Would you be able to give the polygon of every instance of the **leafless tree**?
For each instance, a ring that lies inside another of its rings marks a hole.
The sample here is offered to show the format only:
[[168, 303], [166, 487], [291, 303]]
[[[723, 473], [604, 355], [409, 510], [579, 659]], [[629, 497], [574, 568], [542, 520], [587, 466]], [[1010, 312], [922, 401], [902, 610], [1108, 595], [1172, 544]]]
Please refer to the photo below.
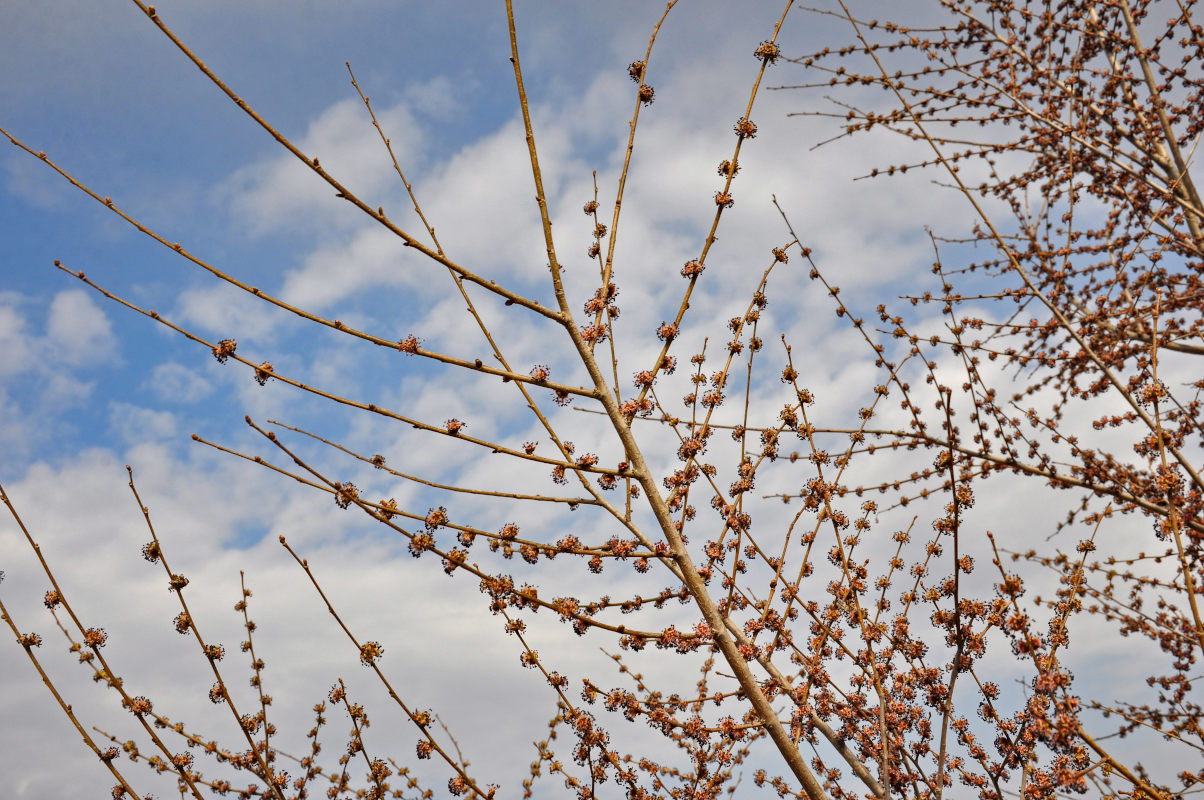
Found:
[[[749, 48], [753, 75], [730, 155], [718, 165], [710, 230], [684, 265], [676, 313], [634, 335], [650, 348], [622, 348], [616, 242], [631, 209], [622, 202], [642, 110], [655, 101], [655, 41], [674, 0], [651, 30], [647, 50], [629, 65], [632, 111], [623, 170], [612, 193], [585, 199], [591, 272], [570, 271], [556, 247], [523, 74], [515, 13], [507, 0], [511, 57], [543, 240], [549, 302], [523, 292], [445, 251], [354, 73], [350, 78], [413, 205], [413, 229], [349, 187], [262, 117], [178, 38], [154, 7], [133, 2], [213, 84], [337, 194], [443, 273], [486, 350], [480, 358], [435, 350], [416, 332], [396, 340], [289, 304], [157, 233], [6, 129], [10, 142], [167, 249], [262, 302], [398, 357], [399, 370], [422, 360], [473, 376], [480, 392], [510, 393], [544, 430], [543, 441], [513, 442], [476, 419], [422, 419], [331, 387], [311, 385], [241, 351], [234, 337], [214, 341], [106, 289], [70, 265], [58, 265], [106, 297], [175, 331], [260, 383], [277, 382], [414, 430], [416, 436], [539, 469], [555, 488], [450, 485], [337, 443], [326, 433], [249, 419], [263, 452], [228, 451], [304, 484], [404, 537], [418, 565], [477, 583], [524, 664], [544, 676], [564, 743], [541, 741], [523, 795], [553, 772], [577, 796], [706, 798], [732, 791], [747, 768], [756, 787], [804, 798], [1052, 797], [1072, 793], [1158, 798], [1183, 797], [1204, 780], [1197, 671], [1204, 650], [1200, 378], [1204, 206], [1189, 167], [1201, 131], [1204, 31], [1193, 19], [1194, 4], [941, 2], [942, 23], [926, 27], [864, 19], [845, 7], [803, 11], [787, 1]], [[766, 244], [741, 314], [719, 322], [691, 320], [688, 310], [740, 178], [741, 155], [759, 133], [756, 101], [771, 71], [805, 103], [827, 90], [844, 137], [893, 133], [928, 149], [918, 161], [876, 168], [877, 179], [926, 168], [979, 215], [965, 238], [933, 237], [935, 287], [881, 304], [870, 318], [843, 298], [783, 208], [781, 241]], [[308, 755], [286, 772], [245, 616], [257, 700], [249, 710], [229, 691], [224, 649], [205, 638], [187, 603], [188, 578], [175, 571], [144, 507], [150, 537], [142, 555], [160, 565], [180, 605], [175, 629], [192, 637], [214, 672], [210, 700], [228, 707], [244, 737], [220, 744], [171, 721], [148, 699], [131, 693], [104, 656], [105, 632], [80, 622], [58, 577], [70, 568], [41, 562], [52, 587], [44, 599], [74, 651], [137, 720], [151, 744], [129, 755], [177, 775], [183, 795], [398, 797], [424, 792], [399, 760], [371, 754], [362, 735], [367, 713], [337, 684], [317, 710]], [[790, 298], [773, 298], [771, 276], [803, 263], [878, 372], [846, 419], [816, 419], [799, 343], [772, 326], [791, 314]], [[524, 635], [538, 612], [632, 652], [652, 647], [700, 672], [672, 687], [556, 672]], [[473, 771], [448, 730], [391, 684], [384, 652], [323, 593], [320, 568], [280, 537], [366, 667], [374, 672], [417, 734], [416, 757], [443, 761], [451, 795], [510, 796]], [[1001, 508], [1000, 491], [1035, 499], [1056, 490], [1073, 494], [1076, 509], [1047, 532], [1080, 531], [1075, 547], [1010, 551], [968, 517], [975, 501]], [[1162, 659], [1146, 686], [1087, 696], [1070, 668], [1074, 626], [1092, 619]], [[421, 509], [371, 495], [298, 447], [307, 440], [444, 495], [448, 504]], [[847, 40], [811, 54], [783, 53], [777, 34], [792, 13], [839, 18]], [[553, 363], [568, 353], [577, 367], [563, 379], [546, 364], [515, 364], [499, 313], [537, 322]], [[354, 724], [346, 757], [325, 764], [317, 741], [328, 707], [342, 706]], [[59, 701], [85, 740], [114, 775], [113, 797], [138, 797], [137, 778], [118, 768], [119, 748], [94, 735]], [[540, 520], [572, 509], [597, 521], [590, 535], [559, 535]], [[37, 634], [0, 611], [51, 691]], [[641, 752], [643, 723], [676, 747], [676, 762]], [[574, 596], [554, 594], [577, 563], [598, 577]], [[1146, 766], [1119, 738], [1159, 741], [1162, 763]], [[182, 737], [217, 759], [204, 769], [170, 740]], [[678, 352], [689, 325], [710, 336], [696, 354]], [[244, 791], [213, 775], [232, 768], [255, 779]], [[689, 385], [680, 404], [663, 391], [677, 379]], [[1026, 677], [1018, 691], [999, 685], [1020, 668]], [[1050, 596], [1025, 591], [1056, 576]], [[624, 293], [640, 293], [640, 275], [628, 275]]]

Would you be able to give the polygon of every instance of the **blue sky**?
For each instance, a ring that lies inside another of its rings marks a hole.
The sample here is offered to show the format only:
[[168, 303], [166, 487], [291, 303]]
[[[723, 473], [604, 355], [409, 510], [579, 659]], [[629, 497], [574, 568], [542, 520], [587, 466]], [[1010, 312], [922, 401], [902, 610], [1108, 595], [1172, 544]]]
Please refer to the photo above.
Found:
[[[136, 231], [17, 148], [0, 148], [0, 478], [82, 608], [114, 637], [109, 649], [143, 691], [197, 724], [230, 725], [202, 705], [206, 681], [195, 653], [171, 631], [161, 578], [137, 556], [145, 535], [122, 468], [131, 463], [173, 560], [205, 591], [196, 599], [216, 637], [235, 643], [239, 569], [255, 589], [265, 650], [273, 652], [282, 719], [304, 732], [309, 708], [338, 675], [357, 682], [384, 741], [398, 735], [408, 757], [414, 740], [363, 673], [276, 539], [286, 534], [317, 563], [349, 619], [382, 640], [406, 689], [443, 714], [487, 779], [514, 788], [535, 751], [502, 754], [512, 740], [531, 741], [554, 711], [550, 696], [518, 665], [517, 652], [471, 583], [416, 568], [396, 540], [289, 481], [192, 442], [190, 433], [248, 452], [270, 452], [242, 422], [243, 414], [304, 426], [434, 480], [556, 490], [544, 471], [413, 437], [407, 430], [271, 383], [261, 389], [242, 366], [218, 364], [206, 350], [105, 299], [51, 265], [54, 260], [212, 340], [235, 337], [240, 351], [308, 381], [439, 425], [449, 416], [468, 420], [471, 432], [517, 442], [539, 433], [521, 403], [492, 384], [320, 330], [237, 293]], [[442, 268], [424, 262], [350, 209], [205, 80], [132, 3], [48, 1], [0, 10], [0, 125], [161, 235], [242, 281], [393, 340], [414, 332], [435, 348], [469, 359], [487, 352]], [[500, 2], [221, 2], [159, 4], [160, 15], [195, 52], [278, 129], [410, 229], [421, 231], [346, 75], [350, 61], [442, 241], [455, 259], [536, 298], [551, 302]], [[786, 114], [823, 103], [818, 95], [763, 90], [753, 117], [762, 130], [747, 148], [737, 192], [683, 333], [682, 361], [720, 321], [742, 311], [772, 248], [788, 241], [775, 196], [829, 277], [871, 316], [875, 302], [931, 263], [925, 223], [956, 230], [970, 219], [962, 202], [919, 177], [854, 184], [852, 177], [905, 158], [906, 144], [870, 137], [810, 150], [836, 128]], [[651, 334], [680, 299], [679, 264], [695, 256], [714, 212], [715, 166], [729, 155], [757, 65], [750, 52], [771, 33], [780, 4], [715, 2], [684, 3], [668, 17], [652, 60], [655, 102], [642, 112], [617, 260], [626, 366], [649, 361], [659, 344]], [[642, 54], [661, 7], [655, 3], [521, 3], [516, 3], [524, 68], [560, 251], [578, 295], [588, 288], [589, 223], [580, 210], [598, 177], [600, 203], [609, 210], [634, 97], [625, 66]], [[0, 710], [31, 723], [0, 728], [0, 773], [17, 776], [15, 797], [55, 800], [108, 780], [71, 732], [17, 649], [0, 648]], [[774, 334], [788, 334], [826, 413], [850, 414], [875, 382], [862, 345], [846, 336], [796, 260], [773, 278]], [[577, 380], [566, 350], [528, 317], [486, 300], [481, 312], [505, 337], [516, 366], [549, 363], [556, 379]], [[0, 521], [5, 586], [25, 625], [50, 633], [39, 603], [44, 582], [8, 520]], [[439, 504], [438, 495], [375, 473], [301, 438], [289, 441], [330, 469], [421, 509]], [[128, 722], [53, 642], [42, 650], [76, 705], [119, 727]], [[829, 21], [794, 11], [779, 40], [789, 55], [844, 36]], [[607, 661], [548, 630], [546, 641], [567, 675]], [[469, 501], [465, 513], [486, 529], [526, 512]], [[586, 448], [597, 432], [587, 414], [550, 407]], [[530, 523], [542, 530], [599, 523], [557, 511]], [[784, 63], [767, 84], [799, 82], [799, 68]], [[1117, 681], [1134, 679], [1136, 667], [1106, 665]], [[327, 742], [337, 752], [345, 720], [337, 720]]]

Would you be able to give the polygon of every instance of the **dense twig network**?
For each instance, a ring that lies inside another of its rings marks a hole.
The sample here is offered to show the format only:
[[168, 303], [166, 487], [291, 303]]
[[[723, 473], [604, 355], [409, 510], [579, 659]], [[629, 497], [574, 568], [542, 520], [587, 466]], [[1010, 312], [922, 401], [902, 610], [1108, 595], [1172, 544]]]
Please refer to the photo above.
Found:
[[[1204, 499], [1200, 381], [1194, 359], [1204, 353], [1204, 206], [1190, 167], [1202, 128], [1204, 31], [1193, 19], [1194, 4], [941, 2], [942, 21], [923, 28], [862, 18], [843, 5], [808, 12], [843, 22], [848, 44], [801, 55], [785, 53], [778, 39], [791, 2], [748, 49], [750, 88], [714, 189], [714, 209], [667, 316], [642, 334], [653, 356], [638, 362], [619, 345], [619, 236], [641, 114], [655, 102], [656, 41], [675, 1], [656, 19], [646, 49], [630, 66], [632, 112], [612, 206], [600, 200], [597, 174], [584, 206], [589, 274], [569, 270], [557, 249], [520, 56], [519, 23], [506, 0], [510, 51], [552, 302], [542, 302], [455, 258], [454, 234], [440, 240], [350, 64], [350, 80], [423, 229], [417, 234], [357, 194], [259, 114], [185, 45], [155, 8], [133, 0], [151, 22], [235, 104], [336, 193], [448, 278], [488, 353], [481, 358], [438, 351], [415, 333], [393, 339], [299, 307], [241, 280], [152, 229], [5, 129], [8, 140], [133, 227], [223, 283], [348, 339], [473, 376], [514, 395], [551, 444], [512, 441], [471, 419], [426, 419], [290, 375], [233, 338], [212, 341], [102, 285], [78, 268], [55, 264], [108, 298], [180, 334], [264, 386], [270, 380], [521, 469], [537, 467], [550, 482], [515, 488], [441, 479], [297, 425], [247, 419], [265, 453], [193, 436], [200, 443], [263, 466], [385, 526], [421, 564], [476, 583], [522, 661], [548, 684], [551, 720], [522, 788], [528, 798], [554, 773], [573, 796], [648, 798], [710, 798], [753, 788], [812, 799], [964, 796], [1044, 798], [1077, 793], [1170, 800], [1204, 783], [1197, 677], [1204, 646]], [[878, 306], [870, 321], [840, 294], [783, 208], [781, 240], [766, 245], [738, 315], [704, 325], [699, 353], [680, 352], [724, 214], [735, 205], [742, 154], [758, 134], [757, 99], [768, 71], [802, 74], [797, 97], [824, 89], [844, 136], [898, 135], [925, 149], [914, 161], [875, 168], [876, 179], [927, 169], [972, 207], [979, 221], [965, 238], [932, 237], [934, 289], [915, 277], [903, 297]], [[116, 755], [177, 775], [182, 793], [286, 798], [431, 796], [403, 757], [378, 753], [363, 733], [370, 719], [340, 679], [314, 710], [314, 728], [292, 740], [273, 725], [244, 584], [238, 603], [256, 693], [251, 713], [239, 709], [221, 666], [225, 649], [204, 639], [186, 601], [187, 578], [174, 572], [130, 475], [130, 484], [150, 532], [143, 556], [162, 565], [180, 607], [175, 629], [193, 637], [215, 676], [208, 698], [229, 708], [243, 739], [235, 748], [188, 728], [129, 690], [101, 653], [107, 634], [82, 624], [46, 560], [47, 605], [77, 657], [138, 720], [148, 747], [89, 732], [42, 668], [40, 638], [0, 611], [36, 670], [116, 782], [112, 797], [144, 798]], [[803, 265], [877, 370], [873, 385], [848, 390], [863, 406], [840, 420], [820, 420], [774, 276]], [[442, 761], [451, 795], [511, 796], [466, 760], [450, 730], [391, 683], [385, 649], [345, 617], [301, 549], [279, 539], [360, 659], [415, 730], [415, 758]], [[1075, 509], [1047, 532], [1081, 527], [1076, 546], [1011, 552], [969, 518], [976, 503], [1017, 486], [1074, 492]], [[1147, 643], [1163, 662], [1147, 687], [1086, 697], [1069, 666], [1071, 628], [1087, 616]], [[542, 610], [575, 632], [608, 637], [618, 677], [562, 675], [537, 651], [528, 620]], [[548, 363], [514, 366], [512, 343], [489, 322], [494, 306], [532, 321], [576, 366], [575, 378], [554, 379]], [[343, 456], [449, 503], [413, 508], [336, 477]], [[696, 685], [655, 686], [623, 659], [650, 646], [698, 670]], [[335, 705], [352, 721], [345, 754], [323, 764], [318, 736]], [[537, 520], [549, 508], [590, 514], [604, 534], [554, 535]], [[1168, 755], [1161, 765], [1142, 764], [1118, 740], [1129, 735], [1157, 740]], [[577, 584], [587, 597], [554, 596], [555, 575], [579, 563], [598, 581]], [[164, 739], [168, 731], [215, 760], [210, 774]], [[678, 761], [641, 752], [642, 730], [665, 737]], [[1052, 572], [1058, 585], [1051, 597], [1030, 594]], [[641, 589], [612, 598], [617, 573]], [[237, 790], [221, 770], [244, 772], [253, 782]], [[292, 443], [322, 444], [321, 462]], [[304, 758], [280, 749], [304, 742]], [[666, 388], [686, 384], [680, 403]]]

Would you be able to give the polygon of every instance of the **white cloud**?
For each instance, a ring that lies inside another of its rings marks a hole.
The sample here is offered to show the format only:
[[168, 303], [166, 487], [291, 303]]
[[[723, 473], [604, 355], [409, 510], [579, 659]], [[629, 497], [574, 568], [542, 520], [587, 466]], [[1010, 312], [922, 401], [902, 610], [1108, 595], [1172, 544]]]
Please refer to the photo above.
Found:
[[165, 362], [156, 365], [144, 386], [162, 400], [187, 403], [197, 402], [210, 396], [213, 390], [213, 385], [209, 380], [190, 367], [174, 362]]
[[[350, 221], [358, 221], [360, 213], [334, 197], [335, 190], [290, 154], [284, 153], [237, 171], [221, 184], [217, 196], [254, 235], [279, 230], [295, 232], [311, 230], [315, 220], [336, 221], [336, 230]], [[296, 144], [308, 158], [315, 158], [348, 189], [372, 205], [378, 205], [396, 194], [394, 184], [401, 184], [392, 169], [388, 154], [362, 103], [357, 98], [339, 101], [319, 115]], [[424, 135], [405, 104], [374, 111], [403, 169], [418, 161], [424, 149]]]
[[170, 412], [135, 406], [131, 404], [114, 402], [109, 405], [109, 424], [121, 439], [131, 444], [176, 436], [178, 429], [176, 415]]
[[32, 365], [37, 357], [33, 349], [33, 342], [25, 330], [27, 322], [16, 306], [18, 297], [11, 293], [0, 293], [0, 375], [11, 376], [24, 371]]
[[90, 295], [79, 289], [61, 291], [56, 295], [50, 307], [47, 324], [47, 338], [62, 361], [73, 365], [102, 363], [115, 357], [116, 341], [106, 314], [96, 303]]
[[22, 309], [23, 299], [14, 293], [0, 293], [0, 375], [11, 375], [31, 370], [46, 372], [62, 367], [95, 366], [116, 359], [116, 341], [107, 315], [86, 292], [76, 289], [59, 291], [48, 305], [44, 335], [30, 330], [26, 314]]
[[35, 304], [29, 299], [11, 292], [0, 293], [0, 377], [10, 382], [0, 390], [0, 437], [14, 465], [31, 453], [36, 446], [52, 436], [72, 429], [75, 421], [57, 416], [82, 407], [92, 395], [96, 381], [76, 373], [117, 360], [116, 341], [105, 313], [77, 289], [57, 293], [49, 305], [44, 333], [30, 324], [27, 311]]
[[294, 305], [316, 311], [321, 311], [365, 289], [389, 286], [416, 286], [430, 281], [426, 274], [429, 267], [424, 264], [414, 265], [412, 254], [394, 234], [379, 226], [358, 229], [346, 239], [325, 245], [307, 257], [302, 268], [286, 273], [281, 295], [283, 299]]
[[227, 283], [218, 283], [194, 287], [180, 292], [177, 299], [178, 306], [173, 323], [197, 326], [197, 333], [207, 336], [212, 340], [241, 337], [249, 340], [268, 338], [289, 315], [285, 312], [271, 307], [240, 289]]
[[465, 93], [475, 90], [477, 82], [470, 76], [454, 81], [447, 75], [438, 75], [427, 81], [410, 83], [405, 86], [402, 95], [407, 105], [420, 110], [422, 114], [439, 121], [446, 121], [463, 114], [466, 109], [460, 99]]
[[66, 411], [79, 407], [92, 396], [95, 385], [95, 381], [85, 381], [63, 371], [57, 371], [46, 376], [41, 398], [41, 402], [47, 406], [47, 410], [51, 410], [59, 412]]
[[[507, 274], [511, 282], [539, 281], [546, 272], [545, 262], [534, 256], [543, 250], [521, 126], [513, 120], [443, 160], [426, 166], [424, 179], [414, 181], [418, 199], [428, 220], [434, 225], [452, 260], [478, 274]], [[400, 239], [372, 222], [351, 232], [334, 234], [307, 257], [301, 269], [288, 272], [282, 293], [291, 302], [315, 304], [319, 309], [361, 290], [384, 286], [406, 286], [424, 296], [450, 285], [445, 268], [404, 247]], [[552, 175], [562, 171], [568, 143], [563, 133], [551, 131], [541, 139], [544, 159]], [[427, 242], [427, 235], [416, 218], [402, 223], [420, 241]], [[408, 211], [408, 198], [387, 206]], [[549, 191], [559, 192], [556, 181], [549, 181]]]
[[5, 187], [7, 191], [40, 209], [53, 210], [61, 207], [69, 194], [60, 183], [45, 180], [45, 167], [32, 157], [25, 153], [10, 152], [2, 161], [6, 178]]

